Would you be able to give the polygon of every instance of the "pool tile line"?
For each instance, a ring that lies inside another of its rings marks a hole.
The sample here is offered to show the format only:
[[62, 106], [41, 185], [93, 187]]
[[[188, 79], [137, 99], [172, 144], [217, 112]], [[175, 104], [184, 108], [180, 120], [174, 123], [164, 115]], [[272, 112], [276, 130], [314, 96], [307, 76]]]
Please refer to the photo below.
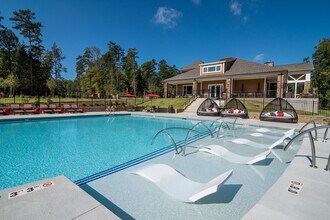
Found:
[[[175, 150], [174, 149], [174, 145], [172, 144], [158, 150], [145, 155], [134, 159], [122, 164], [113, 167], [103, 171], [97, 173], [75, 181], [73, 182], [79, 186], [98, 179], [115, 173], [133, 166], [144, 162], [149, 160], [160, 156]], [[204, 131], [206, 132], [201, 132], [201, 135], [195, 135], [188, 139], [187, 143], [190, 144], [205, 137], [209, 136], [209, 131]], [[183, 147], [184, 143], [184, 140], [183, 140], [176, 143], [178, 147]], [[215, 133], [215, 129], [211, 132]]]

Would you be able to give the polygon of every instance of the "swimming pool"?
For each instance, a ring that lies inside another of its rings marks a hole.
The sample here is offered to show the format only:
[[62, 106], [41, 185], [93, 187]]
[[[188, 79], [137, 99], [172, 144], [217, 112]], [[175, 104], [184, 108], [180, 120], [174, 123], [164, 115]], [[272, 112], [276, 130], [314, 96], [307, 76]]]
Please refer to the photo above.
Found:
[[[169, 139], [162, 135], [158, 137], [156, 142], [152, 146], [150, 143], [154, 135], [160, 130], [167, 127], [183, 127], [190, 128], [197, 121], [154, 117], [143, 117], [127, 115], [121, 116], [104, 116], [61, 118], [36, 119], [9, 121], [1, 121], [0, 126], [1, 130], [0, 137], [0, 189], [6, 188], [34, 181], [59, 175], [64, 175], [73, 181], [77, 181], [132, 160], [153, 153], [151, 156], [156, 156], [172, 150]], [[177, 141], [185, 139], [185, 132], [172, 132], [173, 138]]]
[[[187, 156], [175, 155], [171, 141], [164, 135], [160, 135], [152, 146], [150, 143], [155, 134], [161, 129], [169, 127], [179, 127], [190, 128], [200, 121], [171, 118], [125, 115], [121, 116], [103, 116], [4, 121], [0, 123], [1, 130], [0, 137], [0, 189], [6, 188], [58, 175], [65, 175], [78, 184], [87, 192], [120, 217], [126, 219], [179, 219], [183, 217], [187, 219], [239, 219], [255, 204], [276, 181], [288, 166], [299, 148], [299, 143], [285, 152], [280, 148], [274, 148], [268, 159], [252, 166], [232, 163], [216, 156], [196, 151], [198, 147], [214, 144], [220, 144], [235, 153], [247, 156], [255, 155], [263, 151], [286, 131], [286, 130], [242, 125], [237, 125], [235, 129], [221, 130], [221, 135], [219, 139], [210, 137], [202, 126], [195, 128], [204, 134], [200, 137], [194, 136], [187, 150]], [[218, 192], [203, 199], [195, 204], [188, 204], [177, 201], [167, 196], [154, 185], [142, 178], [129, 174], [130, 171], [150, 163], [162, 163], [169, 164], [187, 177], [198, 182], [206, 182], [225, 171], [234, 169], [233, 175]], [[183, 141], [186, 135], [185, 131], [174, 130], [169, 132], [177, 142]], [[251, 146], [239, 144], [232, 141], [239, 138], [250, 139], [259, 145]], [[264, 129], [268, 132], [260, 132]]]

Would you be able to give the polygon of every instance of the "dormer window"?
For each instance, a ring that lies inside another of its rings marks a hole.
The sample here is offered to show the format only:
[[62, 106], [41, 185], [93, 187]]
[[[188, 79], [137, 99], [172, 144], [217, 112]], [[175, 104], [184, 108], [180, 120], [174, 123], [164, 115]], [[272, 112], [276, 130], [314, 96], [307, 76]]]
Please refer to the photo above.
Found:
[[221, 70], [221, 65], [211, 65], [213, 66], [209, 66], [203, 67], [203, 73], [216, 72], [220, 72]]

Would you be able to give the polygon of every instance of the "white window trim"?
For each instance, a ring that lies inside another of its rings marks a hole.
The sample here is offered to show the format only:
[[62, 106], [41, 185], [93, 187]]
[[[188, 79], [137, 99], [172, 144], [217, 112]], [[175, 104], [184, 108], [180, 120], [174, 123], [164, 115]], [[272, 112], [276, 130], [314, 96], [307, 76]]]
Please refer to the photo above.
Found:
[[[218, 64], [214, 65], [202, 66], [202, 72], [205, 73], [221, 72], [222, 70], [222, 65], [221, 64]], [[206, 69], [209, 70], [207, 69], [211, 67], [215, 67], [215, 71], [207, 71], [205, 72], [204, 69], [204, 68], [208, 68]], [[221, 67], [220, 68], [220, 70], [217, 70], [217, 66]]]
[[210, 92], [210, 87], [213, 86], [220, 86], [220, 97], [218, 98], [222, 98], [221, 95], [221, 94], [225, 88], [224, 89], [224, 84], [222, 83], [220, 84], [208, 84], [208, 96]]

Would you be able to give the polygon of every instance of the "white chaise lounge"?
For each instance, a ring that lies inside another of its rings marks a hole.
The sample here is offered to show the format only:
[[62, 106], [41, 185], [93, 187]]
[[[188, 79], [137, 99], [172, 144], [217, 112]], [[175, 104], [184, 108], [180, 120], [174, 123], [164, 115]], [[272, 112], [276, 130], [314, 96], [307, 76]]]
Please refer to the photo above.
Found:
[[131, 173], [141, 176], [154, 183], [164, 192], [177, 200], [184, 202], [191, 203], [195, 202], [204, 197], [213, 193], [217, 192], [220, 187], [227, 181], [232, 174], [232, 170], [226, 172], [218, 176], [210, 181], [206, 183], [199, 183], [191, 180], [187, 178], [173, 168], [165, 164], [152, 164], [132, 172]]
[[199, 149], [199, 151], [208, 153], [213, 154], [233, 163], [243, 164], [247, 164], [250, 165], [263, 160], [266, 159], [269, 154], [270, 154], [271, 150], [268, 150], [257, 155], [252, 157], [239, 155], [234, 153], [219, 145], [208, 145], [210, 146], [206, 146]]
[[278, 140], [271, 144], [271, 146], [266, 146], [268, 145], [258, 143], [245, 138], [240, 138], [229, 140], [232, 142], [238, 144], [240, 144], [252, 146], [258, 148], [265, 148], [272, 149], [277, 146], [284, 142], [284, 141], [286, 138], [290, 138], [294, 133], [295, 132], [294, 129], [292, 129], [284, 133], [284, 135], [278, 139]]

